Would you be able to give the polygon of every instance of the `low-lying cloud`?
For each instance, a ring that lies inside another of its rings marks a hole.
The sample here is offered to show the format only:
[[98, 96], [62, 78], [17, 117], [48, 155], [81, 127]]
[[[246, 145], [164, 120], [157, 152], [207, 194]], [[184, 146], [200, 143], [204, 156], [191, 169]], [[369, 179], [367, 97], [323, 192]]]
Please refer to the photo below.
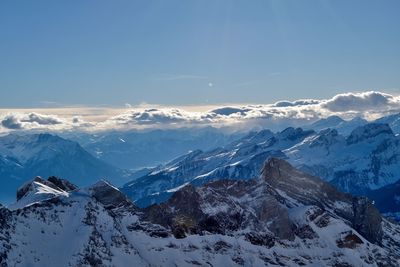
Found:
[[347, 119], [358, 117], [372, 119], [400, 111], [400, 97], [385, 93], [373, 91], [368, 92], [339, 94], [329, 99], [322, 100], [312, 99], [305, 99], [294, 101], [280, 101], [273, 104], [236, 106], [236, 105], [215, 107], [205, 111], [189, 111], [179, 108], [163, 107], [151, 108], [145, 107], [129, 108], [117, 115], [110, 116], [100, 121], [85, 122], [78, 114], [68, 117], [62, 117], [50, 114], [28, 113], [10, 113], [0, 116], [2, 128], [8, 130], [21, 130], [40, 129], [63, 130], [75, 129], [91, 131], [98, 131], [116, 129], [134, 129], [176, 127], [209, 126], [221, 127], [225, 126], [244, 127], [265, 127], [273, 129], [279, 129], [289, 126], [298, 126], [313, 122], [321, 118], [325, 118], [332, 115], [337, 115]]
[[1, 124], [4, 128], [11, 129], [18, 129], [35, 128], [43, 126], [48, 126], [62, 124], [62, 120], [55, 116], [39, 114], [35, 113], [21, 114], [11, 114], [7, 115], [1, 120]]
[[38, 130], [42, 129], [47, 130], [61, 130], [70, 129], [76, 127], [81, 127], [82, 125], [93, 126], [93, 124], [86, 124], [83, 120], [76, 116], [69, 118], [61, 118], [56, 115], [40, 114], [35, 112], [25, 113], [18, 112], [14, 113], [9, 113], [0, 119], [1, 126], [7, 130]]
[[378, 111], [387, 109], [392, 108], [398, 108], [400, 103], [400, 98], [385, 93], [370, 91], [356, 94], [352, 93], [342, 94], [337, 95], [331, 99], [326, 101], [322, 105], [322, 107], [334, 112], [359, 111], [374, 111], [374, 110]]

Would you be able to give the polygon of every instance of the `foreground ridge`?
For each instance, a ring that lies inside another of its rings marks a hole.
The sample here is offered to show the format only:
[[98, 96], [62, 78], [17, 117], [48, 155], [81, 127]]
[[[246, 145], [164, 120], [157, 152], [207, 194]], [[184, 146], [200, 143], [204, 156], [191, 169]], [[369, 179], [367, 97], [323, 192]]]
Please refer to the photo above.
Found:
[[246, 181], [222, 180], [214, 181], [198, 187], [187, 185], [176, 191], [168, 201], [142, 209], [133, 204], [125, 195], [106, 181], [101, 181], [90, 187], [79, 189], [64, 180], [53, 177], [47, 180], [36, 178], [19, 189], [19, 200], [8, 208], [0, 206], [0, 262], [2, 266], [127, 266], [189, 266], [193, 265], [232, 266], [268, 266], [272, 265], [293, 266], [398, 266], [400, 262], [400, 226], [383, 218], [369, 199], [339, 192], [335, 188], [318, 178], [301, 172], [282, 159], [272, 158], [265, 162], [259, 178]]

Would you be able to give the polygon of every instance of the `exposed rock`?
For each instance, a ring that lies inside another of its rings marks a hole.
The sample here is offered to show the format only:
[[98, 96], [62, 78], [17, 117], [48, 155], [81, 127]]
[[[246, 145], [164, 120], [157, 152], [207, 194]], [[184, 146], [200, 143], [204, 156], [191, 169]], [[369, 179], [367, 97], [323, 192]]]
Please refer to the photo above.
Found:
[[90, 193], [92, 194], [94, 198], [108, 208], [114, 208], [119, 206], [130, 202], [125, 195], [118, 190], [118, 189], [111, 185], [107, 182], [103, 180], [98, 182], [89, 188]]
[[300, 227], [295, 230], [295, 235], [303, 239], [311, 239], [318, 238], [318, 236], [313, 229], [309, 225], [305, 225], [305, 226]]
[[76, 190], [78, 187], [67, 180], [63, 179], [53, 176], [52, 176], [48, 178], [48, 181], [52, 183], [59, 188], [67, 192], [70, 192]]
[[51, 188], [57, 190], [61, 190], [57, 186], [50, 181], [45, 180], [38, 176], [32, 180], [27, 182], [23, 185], [17, 190], [17, 201], [24, 197], [27, 193], [35, 190], [34, 182], [35, 183], [39, 183], [47, 186]]
[[328, 226], [330, 222], [330, 216], [326, 213], [324, 213], [324, 214], [315, 220], [315, 223], [318, 227], [323, 228]]
[[356, 197], [353, 201], [354, 216], [353, 221], [353, 227], [368, 240], [373, 243], [378, 243], [379, 245], [382, 241], [383, 232], [382, 227], [382, 218], [379, 212], [368, 198], [364, 197]]
[[275, 238], [271, 235], [267, 233], [263, 233], [249, 232], [251, 233], [246, 233], [245, 236], [246, 240], [255, 245], [264, 246], [268, 248], [270, 248], [274, 246], [275, 242]]
[[344, 237], [340, 238], [342, 239], [337, 240], [337, 244], [339, 248], [348, 248], [353, 249], [357, 247], [359, 245], [364, 243], [359, 236], [351, 232], [347, 232], [349, 233], [344, 233]]
[[[353, 227], [368, 240], [374, 243], [380, 243], [382, 239], [382, 219], [379, 211], [375, 208], [370, 200], [364, 197], [358, 197], [354, 198], [347, 194], [342, 193], [329, 184], [316, 177], [303, 173], [297, 170], [284, 160], [271, 158], [266, 163], [262, 173], [263, 179], [275, 189], [285, 192], [285, 194], [305, 205], [315, 205], [324, 210], [332, 210], [338, 215], [350, 221]], [[318, 219], [315, 223], [320, 227], [325, 227], [329, 222], [329, 215]]]

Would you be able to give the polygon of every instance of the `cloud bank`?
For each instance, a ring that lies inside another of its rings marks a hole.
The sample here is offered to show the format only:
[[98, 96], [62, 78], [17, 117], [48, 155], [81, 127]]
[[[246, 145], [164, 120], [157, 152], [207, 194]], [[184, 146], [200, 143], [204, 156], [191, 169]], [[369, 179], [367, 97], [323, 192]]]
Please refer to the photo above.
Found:
[[336, 115], [346, 119], [351, 119], [355, 117], [361, 117], [367, 119], [372, 119], [393, 113], [400, 112], [400, 96], [374, 91], [367, 92], [339, 94], [329, 99], [304, 99], [293, 101], [280, 101], [273, 104], [235, 106], [224, 106], [212, 108], [206, 111], [188, 111], [180, 108], [162, 107], [153, 108], [143, 107], [133, 108], [129, 107], [119, 114], [107, 117], [103, 120], [86, 122], [79, 116], [60, 116], [52, 114], [26, 113], [14, 113], [0, 114], [1, 131], [32, 130], [67, 130], [76, 129], [84, 131], [94, 131], [155, 128], [208, 126], [221, 127], [227, 126], [234, 127], [266, 127], [272, 129], [279, 129], [289, 126], [300, 126], [332, 115]]

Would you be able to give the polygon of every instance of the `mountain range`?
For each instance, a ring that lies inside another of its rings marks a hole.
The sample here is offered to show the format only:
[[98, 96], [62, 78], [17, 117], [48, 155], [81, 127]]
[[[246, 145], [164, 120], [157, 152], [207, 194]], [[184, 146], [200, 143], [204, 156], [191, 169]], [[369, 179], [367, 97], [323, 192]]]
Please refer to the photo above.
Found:
[[[297, 128], [289, 128], [277, 133], [266, 130], [250, 133], [246, 136], [223, 147], [204, 152], [199, 150], [193, 151], [172, 161], [166, 165], [149, 170], [146, 175], [124, 185], [121, 190], [142, 207], [165, 201], [174, 192], [187, 184], [200, 185], [213, 180], [223, 179], [248, 180], [258, 176], [265, 158], [272, 157], [277, 157], [285, 159], [295, 166], [309, 173], [320, 177], [332, 184], [342, 191], [358, 195], [369, 194], [374, 200], [374, 190], [396, 183], [400, 178], [400, 137], [393, 133], [388, 124], [374, 123], [369, 123], [354, 129], [348, 136], [340, 135], [336, 129], [326, 129], [319, 132]], [[394, 190], [389, 198], [397, 199], [400, 192]]]
[[84, 149], [76, 142], [71, 141], [52, 134], [29, 134], [23, 135], [12, 134], [0, 137], [0, 169], [1, 185], [0, 189], [1, 201], [8, 204], [15, 196], [15, 189], [22, 183], [28, 180], [33, 176], [44, 176], [42, 177], [55, 176], [65, 177], [78, 185], [85, 186], [90, 184], [102, 178], [106, 178], [116, 184], [122, 184], [130, 179], [129, 174], [105, 162], [94, 157]]
[[400, 226], [382, 217], [371, 201], [364, 197], [357, 197], [342, 193], [325, 181], [295, 169], [287, 161], [271, 158], [263, 164], [261, 175], [250, 180], [220, 180], [206, 183], [197, 187], [186, 185], [176, 191], [167, 202], [140, 209], [120, 191], [105, 180], [84, 188], [78, 188], [68, 181], [53, 176], [46, 180], [38, 177], [20, 187], [17, 193], [18, 201], [8, 208], [0, 206], [0, 265], [6, 266], [223, 266], [398, 266], [400, 262]]
[[[274, 133], [268, 130], [254, 131], [246, 135], [242, 132], [230, 134], [224, 129], [209, 128], [199, 129], [177, 129], [135, 132], [107, 132], [94, 134], [73, 132], [61, 133], [62, 138], [54, 134], [12, 134], [0, 137], [0, 175], [2, 182], [0, 202], [9, 204], [13, 198], [15, 190], [19, 184], [28, 180], [33, 175], [65, 177], [80, 186], [85, 186], [101, 178], [106, 178], [118, 186], [125, 184], [121, 189], [138, 205], [143, 207], [166, 200], [178, 189], [187, 184], [200, 185], [209, 181], [224, 178], [245, 180], [257, 177], [265, 159], [272, 156], [283, 158], [304, 171], [321, 177], [343, 191], [359, 195], [366, 195], [375, 200], [380, 210], [388, 214], [399, 215], [399, 162], [399, 136], [393, 129], [399, 129], [399, 114], [381, 118], [371, 123], [358, 118], [348, 121], [332, 116], [301, 128], [288, 128], [280, 132]], [[138, 166], [154, 166], [134, 170]], [[185, 153], [173, 160], [177, 154]]]
[[95, 157], [121, 169], [136, 169], [146, 167], [153, 167], [167, 162], [191, 150], [200, 149], [206, 150], [230, 143], [234, 140], [240, 138], [245, 133], [237, 132], [229, 132], [224, 129], [220, 129], [208, 127], [202, 128], [192, 128], [164, 129], [141, 131], [115, 131], [91, 134], [87, 133], [63, 133], [62, 136], [66, 138], [77, 142]]

